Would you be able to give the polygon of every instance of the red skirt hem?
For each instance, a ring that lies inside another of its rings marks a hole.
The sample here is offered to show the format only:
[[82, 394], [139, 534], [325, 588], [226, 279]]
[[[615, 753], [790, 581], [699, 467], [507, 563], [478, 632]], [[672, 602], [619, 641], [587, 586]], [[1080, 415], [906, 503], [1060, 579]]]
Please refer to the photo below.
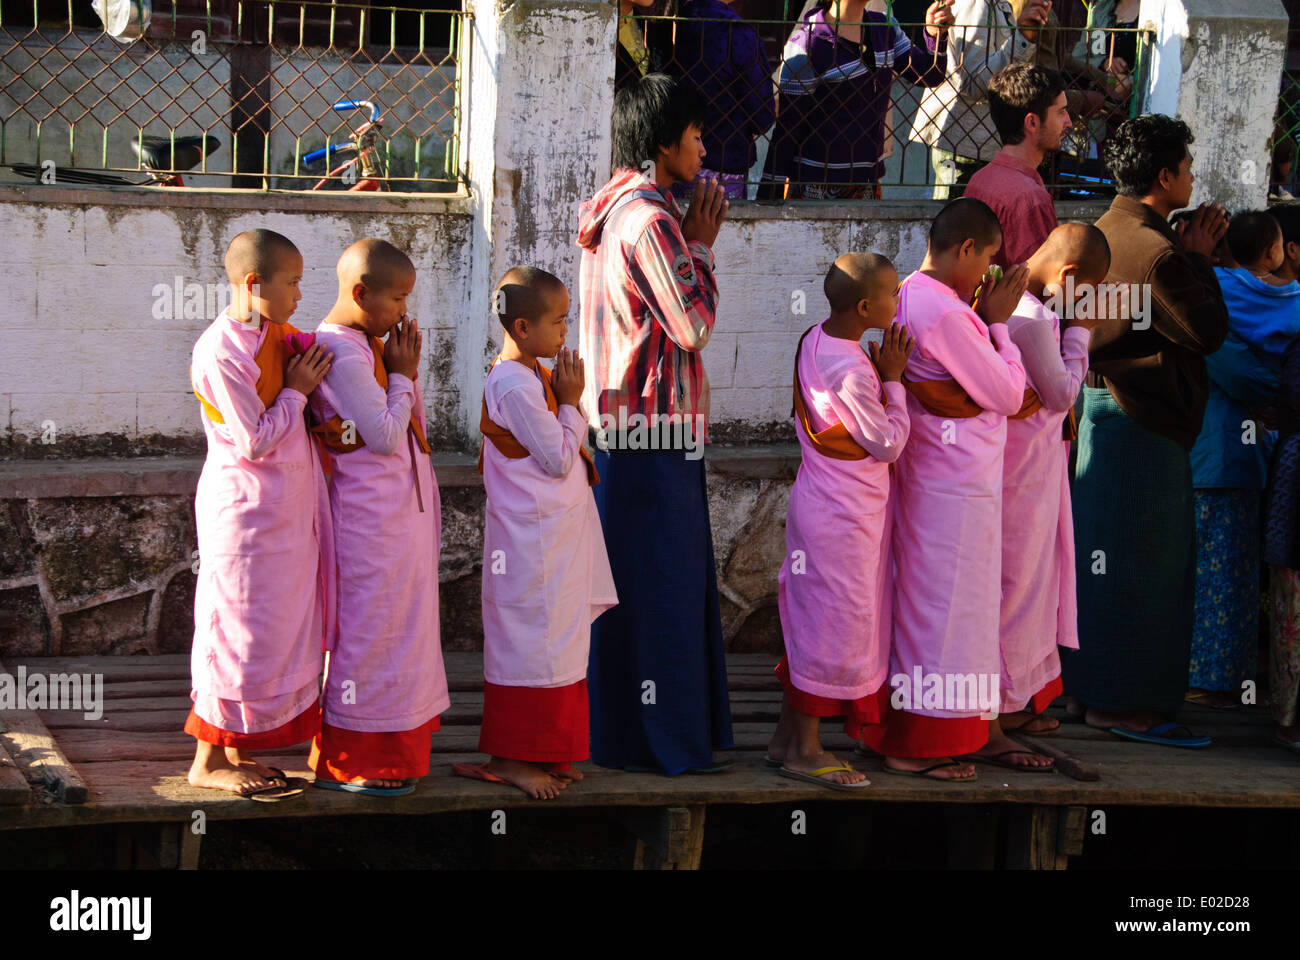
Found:
[[431, 734], [440, 729], [440, 717], [435, 717], [413, 730], [394, 732], [371, 732], [348, 730], [322, 722], [319, 731], [313, 741], [308, 764], [318, 777], [342, 781], [419, 778], [427, 775], [430, 766]]
[[1062, 677], [1058, 675], [1033, 696], [1026, 705], [1025, 709], [1036, 714], [1042, 714], [1056, 698], [1062, 695], [1064, 691]]
[[[829, 698], [799, 690], [794, 684], [790, 676], [787, 657], [783, 657], [774, 670], [783, 687], [786, 698], [792, 709], [804, 715], [820, 717], [845, 717], [845, 731], [852, 739], [861, 739], [859, 732], [863, 726], [879, 724], [882, 720], [880, 691], [853, 700]], [[882, 684], [881, 691], [888, 688]]]
[[589, 759], [589, 713], [587, 683], [585, 678], [572, 684], [547, 688], [500, 685], [484, 681], [484, 706], [478, 750], [491, 756], [527, 762], [567, 764]]
[[314, 702], [293, 719], [272, 730], [255, 733], [243, 733], [225, 730], [212, 725], [196, 714], [192, 707], [184, 725], [184, 732], [203, 742], [243, 750], [264, 750], [297, 745], [313, 739], [317, 734], [320, 727], [320, 710], [318, 702]]
[[929, 717], [895, 709], [889, 703], [891, 688], [885, 683], [878, 694], [884, 722], [860, 727], [860, 739], [875, 752], [885, 756], [909, 758], [937, 758], [970, 754], [982, 748], [988, 742], [989, 720], [978, 716], [958, 718]]

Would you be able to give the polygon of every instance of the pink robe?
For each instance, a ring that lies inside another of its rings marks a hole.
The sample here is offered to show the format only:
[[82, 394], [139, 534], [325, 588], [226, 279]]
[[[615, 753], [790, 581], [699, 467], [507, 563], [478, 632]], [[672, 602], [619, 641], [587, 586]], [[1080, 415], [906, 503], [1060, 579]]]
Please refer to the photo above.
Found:
[[513, 460], [486, 441], [482, 458], [487, 499], [482, 576], [482, 612], [484, 628], [484, 675], [488, 682], [505, 686], [560, 687], [586, 678], [592, 620], [618, 602], [600, 521], [580, 450], [587, 433], [586, 416], [570, 404], [559, 405], [558, 415], [549, 412], [540, 375], [518, 362], [502, 360], [491, 369], [485, 382], [484, 397], [489, 419], [509, 430], [531, 455]]
[[320, 463], [302, 416], [308, 398], [293, 389], [283, 389], [268, 409], [264, 407], [255, 390], [259, 372], [255, 357], [270, 324], [243, 324], [222, 313], [202, 334], [193, 349], [191, 373], [193, 388], [219, 411], [225, 423], [217, 423], [201, 413], [208, 449], [195, 500], [199, 561], [195, 601], [195, 632], [191, 655], [194, 712], [205, 722], [226, 731], [251, 734], [271, 731], [298, 716], [315, 702], [327, 630], [334, 620], [329, 577], [333, 560], [327, 495]]
[[1013, 341], [1019, 346], [1029, 385], [1037, 392], [1044, 406], [1027, 418], [1008, 421], [1003, 476], [1001, 655], [1002, 661], [1001, 712], [1017, 712], [1062, 671], [1057, 646], [1078, 649], [1074, 538], [1068, 471], [1069, 442], [1062, 437], [1062, 425], [1077, 396], [1088, 367], [1089, 330], [1071, 326], [1061, 336], [1059, 319], [1034, 296], [1026, 292], [1008, 324]]
[[882, 387], [876, 370], [859, 343], [827, 336], [819, 324], [805, 338], [799, 357], [798, 375], [813, 431], [820, 432], [840, 422], [869, 456], [861, 460], [837, 460], [816, 451], [796, 417], [802, 461], [790, 495], [786, 521], [787, 554], [779, 574], [778, 602], [792, 685], [799, 691], [830, 699], [856, 700], [878, 691], [888, 670], [892, 580], [890, 557], [889, 464], [896, 460], [908, 438], [909, 419], [904, 388], [897, 381], [884, 384], [883, 395], [889, 407], [881, 405]]
[[365, 334], [352, 329], [322, 322], [316, 336], [335, 354], [331, 370], [311, 397], [313, 411], [322, 423], [335, 416], [352, 421], [365, 446], [349, 452], [332, 454], [331, 502], [339, 584], [338, 641], [330, 655], [323, 701], [323, 723], [339, 728], [364, 732], [397, 732], [415, 729], [445, 711], [450, 702], [440, 646], [437, 562], [440, 550], [440, 499], [429, 458], [414, 444], [410, 426], [411, 411], [423, 420], [425, 412], [418, 383], [389, 371], [387, 395], [375, 381], [373, 356]]
[[[988, 326], [947, 285], [917, 271], [902, 283], [900, 317], [916, 341], [905, 375], [914, 381], [954, 378], [984, 412], [973, 418], [945, 418], [929, 414], [910, 393], [907, 399], [912, 431], [894, 472], [896, 495], [892, 546], [895, 565], [894, 634], [890, 678], [940, 676], [945, 687], [959, 676], [986, 677], [990, 692], [999, 671], [1000, 557], [1002, 473], [1007, 417], [1022, 406], [1025, 380], [1019, 354], [1004, 323]], [[983, 712], [970, 704], [971, 697], [933, 707], [922, 706], [919, 695], [904, 711], [929, 717], [977, 717]]]

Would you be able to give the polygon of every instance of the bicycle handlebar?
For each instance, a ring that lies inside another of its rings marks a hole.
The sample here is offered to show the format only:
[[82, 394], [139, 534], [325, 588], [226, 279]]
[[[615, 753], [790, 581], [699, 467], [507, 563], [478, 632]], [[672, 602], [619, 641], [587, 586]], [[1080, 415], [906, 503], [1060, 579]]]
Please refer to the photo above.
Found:
[[369, 110], [370, 116], [370, 122], [374, 123], [379, 118], [379, 111], [377, 107], [373, 102], [366, 100], [341, 100], [333, 105], [332, 109], [339, 112], [357, 109], [365, 109]]

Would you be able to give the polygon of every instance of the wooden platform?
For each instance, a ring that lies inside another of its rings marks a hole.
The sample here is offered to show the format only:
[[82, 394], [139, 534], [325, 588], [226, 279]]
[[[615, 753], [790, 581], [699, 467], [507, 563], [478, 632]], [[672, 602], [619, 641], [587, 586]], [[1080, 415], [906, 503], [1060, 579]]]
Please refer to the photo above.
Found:
[[[872, 785], [860, 793], [847, 793], [789, 780], [764, 767], [762, 758], [779, 710], [780, 690], [767, 655], [732, 655], [728, 661], [735, 740], [734, 768], [721, 774], [669, 777], [613, 771], [582, 764], [586, 778], [546, 806], [622, 808], [621, 817], [644, 842], [646, 858], [661, 865], [696, 867], [708, 804], [793, 804], [806, 801], [879, 804], [918, 802], [964, 805], [1013, 805], [1026, 866], [1064, 867], [1066, 855], [1080, 850], [1086, 811], [1104, 805], [1265, 808], [1300, 808], [1300, 759], [1270, 743], [1272, 724], [1266, 711], [1254, 707], [1223, 711], [1189, 705], [1183, 720], [1216, 741], [1206, 750], [1185, 750], [1127, 742], [1080, 724], [1063, 724], [1059, 734], [1039, 741], [1096, 768], [1101, 777], [1088, 783], [1062, 774], [1026, 774], [980, 764], [976, 783], [951, 784], [882, 773], [880, 759], [852, 756], [852, 744], [834, 722], [826, 724], [825, 744], [869, 774]], [[154, 845], [162, 865], [191, 866], [197, 859], [197, 839], [188, 828], [198, 810], [209, 820], [382, 814], [416, 814], [516, 808], [538, 804], [515, 789], [452, 776], [450, 764], [475, 759], [482, 700], [481, 654], [449, 654], [445, 657], [453, 702], [433, 740], [432, 769], [413, 794], [391, 800], [314, 790], [286, 803], [266, 804], [189, 786], [185, 779], [194, 744], [181, 730], [189, 705], [189, 656], [10, 659], [8, 672], [103, 674], [103, 717], [87, 721], [80, 711], [45, 710], [26, 715], [0, 710], [0, 830], [112, 823], [170, 825]], [[262, 757], [293, 775], [308, 776], [305, 745]]]

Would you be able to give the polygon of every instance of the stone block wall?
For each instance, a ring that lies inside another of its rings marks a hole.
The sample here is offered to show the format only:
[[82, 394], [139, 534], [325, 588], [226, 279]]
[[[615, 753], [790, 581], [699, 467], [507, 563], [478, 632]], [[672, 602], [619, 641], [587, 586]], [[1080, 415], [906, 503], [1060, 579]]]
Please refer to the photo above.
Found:
[[[0, 657], [185, 653], [192, 639], [196, 552], [192, 494], [203, 462], [198, 458], [0, 464], [0, 542], [10, 547], [0, 554]], [[784, 523], [790, 485], [797, 469], [798, 453], [793, 445], [751, 446], [743, 448], [714, 447], [708, 459], [708, 488], [725, 637], [730, 651], [780, 653], [782, 642], [776, 607], [776, 575], [785, 554]], [[484, 491], [471, 457], [441, 453], [434, 457], [442, 504], [442, 550], [439, 568], [442, 642], [444, 650], [482, 650], [480, 600]]]

